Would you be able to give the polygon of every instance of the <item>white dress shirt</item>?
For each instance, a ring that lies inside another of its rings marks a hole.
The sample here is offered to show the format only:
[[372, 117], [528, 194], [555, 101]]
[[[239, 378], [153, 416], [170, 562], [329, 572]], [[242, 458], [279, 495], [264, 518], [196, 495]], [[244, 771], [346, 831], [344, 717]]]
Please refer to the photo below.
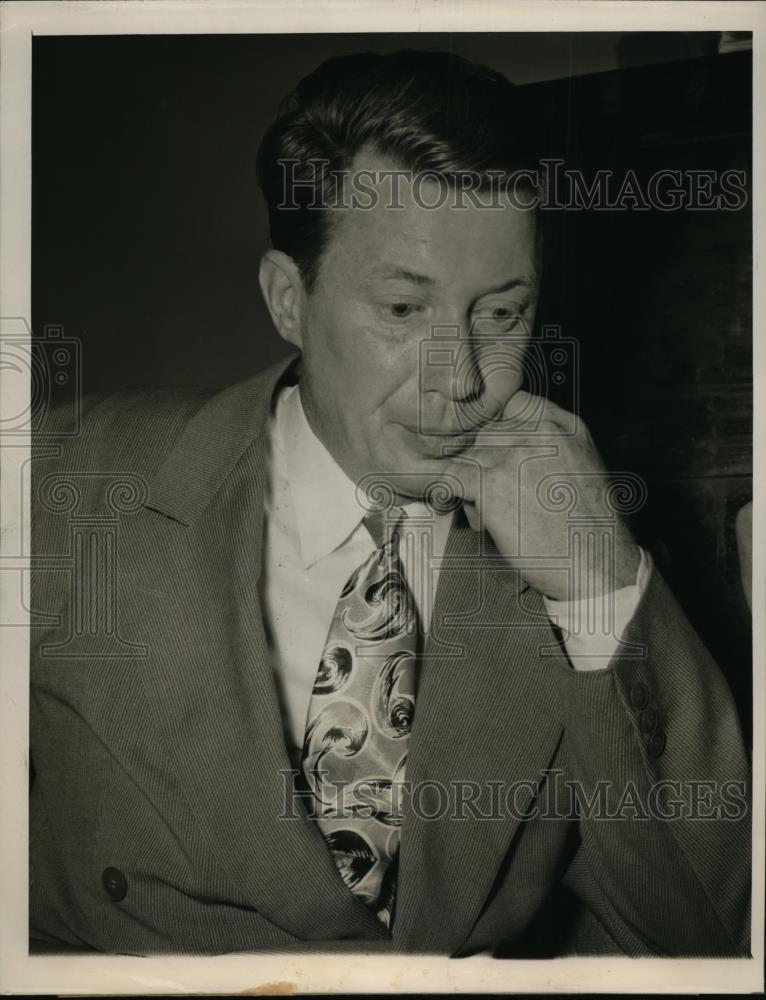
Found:
[[[348, 478], [311, 430], [301, 404], [298, 385], [284, 388], [277, 399], [268, 434], [271, 485], [266, 496], [261, 596], [265, 626], [273, 659], [288, 744], [294, 749], [302, 746], [308, 708], [318, 665], [341, 589], [354, 570], [367, 559], [377, 546], [362, 522], [367, 510], [358, 502], [356, 484]], [[575, 669], [605, 669], [646, 585], [651, 567], [649, 555], [642, 550], [637, 583], [612, 594], [613, 631], [604, 635], [598, 620], [602, 603], [545, 601], [549, 616], [562, 630], [567, 653]], [[400, 559], [417, 607], [423, 632], [428, 632], [438, 577], [438, 562], [444, 552], [453, 516], [452, 512], [436, 516], [421, 503], [410, 503], [405, 508], [410, 531], [400, 532]]]

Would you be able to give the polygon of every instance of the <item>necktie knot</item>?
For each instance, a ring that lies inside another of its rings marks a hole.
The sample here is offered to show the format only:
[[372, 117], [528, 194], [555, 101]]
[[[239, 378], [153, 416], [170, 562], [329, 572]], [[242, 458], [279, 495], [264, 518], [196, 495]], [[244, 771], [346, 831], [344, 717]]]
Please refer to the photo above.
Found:
[[406, 511], [401, 507], [388, 507], [384, 509], [371, 512], [363, 519], [363, 523], [373, 539], [377, 549], [382, 549], [391, 539], [406, 517]]

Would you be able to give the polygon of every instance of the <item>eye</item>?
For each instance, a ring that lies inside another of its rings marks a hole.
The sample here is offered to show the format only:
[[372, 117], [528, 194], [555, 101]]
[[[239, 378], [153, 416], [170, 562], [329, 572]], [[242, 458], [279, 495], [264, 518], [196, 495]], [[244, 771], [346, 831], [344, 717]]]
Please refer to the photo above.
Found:
[[415, 308], [412, 304], [403, 302], [391, 303], [389, 307], [391, 314], [396, 318], [406, 318], [411, 315]]
[[512, 304], [499, 304], [494, 306], [490, 305], [478, 309], [474, 315], [475, 320], [484, 325], [490, 323], [495, 329], [507, 331], [515, 327], [523, 318], [527, 306]]
[[404, 323], [412, 319], [412, 317], [421, 312], [424, 307], [419, 303], [400, 300], [390, 300], [378, 302], [378, 308], [384, 321], [391, 323]]

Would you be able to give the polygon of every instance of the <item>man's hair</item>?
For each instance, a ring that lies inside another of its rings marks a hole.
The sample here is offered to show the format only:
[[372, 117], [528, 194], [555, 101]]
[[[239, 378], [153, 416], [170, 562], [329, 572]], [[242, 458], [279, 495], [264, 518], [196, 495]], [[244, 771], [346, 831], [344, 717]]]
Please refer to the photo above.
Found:
[[[535, 170], [538, 165], [530, 150], [531, 121], [527, 121], [517, 87], [498, 72], [448, 52], [404, 50], [388, 55], [364, 53], [329, 59], [300, 81], [294, 91], [282, 101], [277, 118], [264, 135], [257, 156], [257, 178], [267, 204], [272, 246], [293, 258], [308, 289], [314, 284], [329, 230], [325, 197], [333, 172], [347, 172], [355, 155], [365, 147], [392, 160], [402, 169], [418, 174], [433, 171], [454, 184], [460, 175], [471, 174], [489, 180], [489, 172], [508, 174], [520, 169]], [[290, 190], [284, 189], [287, 176], [291, 182]]]

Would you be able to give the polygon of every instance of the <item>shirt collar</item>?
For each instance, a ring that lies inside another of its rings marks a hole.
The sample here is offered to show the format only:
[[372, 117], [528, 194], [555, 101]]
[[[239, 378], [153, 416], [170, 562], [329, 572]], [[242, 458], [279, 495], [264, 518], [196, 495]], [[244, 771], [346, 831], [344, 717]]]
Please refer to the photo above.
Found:
[[[277, 444], [283, 456], [303, 564], [307, 569], [342, 545], [358, 528], [367, 512], [359, 502], [356, 485], [343, 471], [311, 429], [302, 406], [298, 384], [285, 389], [277, 404], [276, 417]], [[405, 516], [433, 520], [433, 513], [422, 501], [412, 501], [404, 506]], [[437, 516], [436, 521], [451, 522], [451, 514]], [[369, 534], [370, 543], [375, 544]]]
[[299, 387], [295, 385], [287, 389], [277, 413], [277, 435], [284, 455], [291, 499], [296, 521], [302, 560], [306, 569], [336, 549], [357, 529], [366, 512], [358, 502], [355, 483], [344, 473], [312, 430], [305, 415], [300, 398]]

